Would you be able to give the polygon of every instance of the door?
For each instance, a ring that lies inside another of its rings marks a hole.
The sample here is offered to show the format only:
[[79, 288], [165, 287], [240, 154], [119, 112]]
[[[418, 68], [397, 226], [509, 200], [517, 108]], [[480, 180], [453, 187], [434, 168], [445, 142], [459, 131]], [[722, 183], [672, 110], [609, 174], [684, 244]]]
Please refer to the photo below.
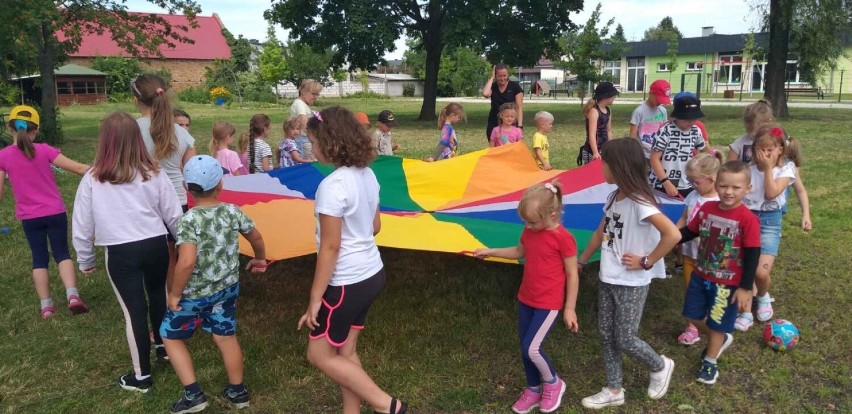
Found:
[[763, 92], [763, 81], [765, 70], [766, 64], [755, 64], [752, 69], [752, 92]]
[[645, 58], [632, 58], [628, 60], [627, 83], [627, 92], [641, 92], [644, 90], [645, 62]]

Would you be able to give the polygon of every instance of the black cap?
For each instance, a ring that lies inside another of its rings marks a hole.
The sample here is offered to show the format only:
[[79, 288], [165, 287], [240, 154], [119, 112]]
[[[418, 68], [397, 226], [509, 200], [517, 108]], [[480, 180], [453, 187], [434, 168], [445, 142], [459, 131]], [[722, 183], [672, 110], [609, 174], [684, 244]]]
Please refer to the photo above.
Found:
[[705, 116], [701, 109], [701, 101], [697, 97], [688, 95], [675, 98], [673, 104], [674, 108], [671, 114], [671, 118], [686, 120], [693, 120], [701, 118]]
[[600, 82], [594, 90], [593, 99], [598, 100], [604, 99], [615, 96], [619, 94], [619, 92], [614, 86], [611, 82]]
[[393, 112], [389, 110], [382, 110], [378, 116], [377, 121], [385, 124], [391, 127], [395, 127], [399, 125], [394, 116]]

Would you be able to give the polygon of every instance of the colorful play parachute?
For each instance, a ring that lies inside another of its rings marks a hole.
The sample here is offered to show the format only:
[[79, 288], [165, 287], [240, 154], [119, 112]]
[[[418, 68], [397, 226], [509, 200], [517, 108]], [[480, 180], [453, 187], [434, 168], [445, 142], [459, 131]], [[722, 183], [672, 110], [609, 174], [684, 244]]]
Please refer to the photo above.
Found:
[[[377, 238], [378, 245], [398, 248], [455, 253], [463, 253], [484, 247], [505, 247], [517, 244], [524, 224], [515, 211], [524, 190], [534, 184], [556, 180], [562, 184], [564, 209], [563, 224], [576, 238], [581, 250], [602, 219], [602, 209], [608, 195], [616, 188], [604, 182], [599, 161], [573, 170], [542, 171], [536, 165], [528, 149], [520, 143], [477, 151], [452, 159], [433, 163], [396, 157], [381, 156], [371, 164], [381, 186], [380, 199], [382, 229]], [[226, 178], [220, 199], [240, 206], [255, 222], [265, 240], [267, 257], [276, 260], [316, 253], [314, 206], [315, 192], [321, 180], [332, 171], [332, 167], [315, 163], [273, 170], [268, 173]], [[684, 208], [679, 201], [664, 199], [663, 212], [675, 221]], [[251, 254], [251, 247], [241, 238], [241, 253]]]

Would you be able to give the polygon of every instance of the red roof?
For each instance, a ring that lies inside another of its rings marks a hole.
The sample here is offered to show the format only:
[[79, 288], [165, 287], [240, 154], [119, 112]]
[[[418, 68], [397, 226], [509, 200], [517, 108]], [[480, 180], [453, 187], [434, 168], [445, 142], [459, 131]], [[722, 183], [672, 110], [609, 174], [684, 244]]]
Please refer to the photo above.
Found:
[[[182, 15], [156, 14], [174, 26], [182, 25], [187, 27], [189, 31], [180, 34], [194, 40], [194, 44], [175, 42], [174, 48], [162, 44], [159, 49], [165, 59], [189, 59], [198, 60], [231, 59], [231, 50], [222, 32], [223, 27], [217, 15], [207, 16], [195, 16], [196, 27], [191, 26], [186, 16]], [[70, 57], [121, 56], [129, 57], [132, 56], [110, 39], [110, 34], [107, 30], [104, 34], [84, 34], [80, 48]], [[57, 31], [57, 37], [61, 40], [65, 39], [63, 33]], [[133, 13], [137, 14], [150, 14], [148, 13]]]

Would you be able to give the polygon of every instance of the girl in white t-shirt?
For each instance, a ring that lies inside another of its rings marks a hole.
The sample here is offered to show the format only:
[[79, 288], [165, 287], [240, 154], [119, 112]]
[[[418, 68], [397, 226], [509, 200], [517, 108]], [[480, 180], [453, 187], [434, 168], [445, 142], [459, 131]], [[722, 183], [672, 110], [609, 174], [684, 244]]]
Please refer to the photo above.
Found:
[[[695, 191], [691, 192], [684, 200], [685, 209], [677, 224], [677, 228], [681, 228], [690, 222], [705, 202], [719, 200], [718, 194], [715, 188], [716, 177], [723, 161], [721, 152], [713, 151], [709, 154], [703, 153], [690, 160], [686, 166], [686, 178]], [[683, 268], [684, 288], [688, 287], [692, 272], [695, 268], [699, 239], [694, 239], [681, 245], [681, 252], [683, 256]], [[698, 330], [693, 324], [688, 322], [687, 328], [678, 336], [678, 343], [685, 345], [692, 345], [700, 341], [700, 334]]]
[[210, 155], [217, 159], [223, 168], [227, 169], [232, 176], [237, 176], [242, 174], [244, 167], [238, 153], [230, 148], [235, 132], [235, 128], [230, 122], [219, 120], [214, 123], [211, 140], [209, 146]]
[[298, 323], [299, 330], [304, 324], [310, 329], [307, 356], [310, 363], [341, 386], [344, 412], [360, 412], [361, 401], [366, 401], [376, 412], [397, 414], [407, 412], [407, 405], [383, 391], [364, 370], [359, 362], [356, 346], [359, 333], [363, 330], [369, 308], [386, 283], [383, 265], [374, 237], [381, 228], [379, 209], [379, 183], [369, 165], [376, 155], [371, 138], [351, 112], [341, 106], [333, 106], [315, 114], [307, 123], [307, 133], [312, 145], [312, 151], [318, 162], [333, 165], [335, 169], [319, 185], [316, 193], [315, 212], [318, 223], [317, 235], [318, 253], [316, 269], [307, 310]]
[[251, 118], [249, 126], [249, 132], [243, 134], [248, 134], [248, 154], [247, 158], [249, 173], [252, 174], [259, 172], [265, 172], [269, 171], [273, 168], [271, 147], [266, 141], [270, 133], [271, 125], [270, 118], [264, 114], [256, 114]]
[[[770, 320], [774, 313], [768, 289], [771, 282], [770, 274], [780, 247], [782, 211], [787, 202], [787, 188], [792, 185], [796, 178], [796, 166], [790, 159], [799, 159], [799, 150], [797, 141], [787, 135], [786, 131], [778, 124], [768, 124], [760, 127], [755, 133], [751, 171], [751, 190], [742, 202], [760, 219], [761, 237], [761, 253], [755, 278], [757, 311], [757, 319], [762, 322]], [[746, 331], [753, 325], [754, 317], [751, 312], [744, 312], [739, 314], [735, 324], [736, 329]]]
[[600, 282], [598, 294], [598, 320], [603, 350], [607, 384], [601, 392], [582, 399], [583, 406], [595, 409], [624, 404], [625, 392], [622, 386], [622, 352], [642, 362], [652, 371], [647, 392], [651, 399], [661, 399], [667, 392], [674, 368], [672, 360], [655, 352], [647, 343], [638, 338], [637, 333], [651, 278], [666, 276], [663, 258], [680, 240], [679, 230], [660, 210], [647, 179], [647, 170], [641, 144], [635, 139], [623, 138], [609, 141], [604, 147], [601, 154], [603, 174], [606, 181], [619, 187], [609, 197], [604, 210], [605, 215], [579, 259], [581, 266], [600, 248]]

